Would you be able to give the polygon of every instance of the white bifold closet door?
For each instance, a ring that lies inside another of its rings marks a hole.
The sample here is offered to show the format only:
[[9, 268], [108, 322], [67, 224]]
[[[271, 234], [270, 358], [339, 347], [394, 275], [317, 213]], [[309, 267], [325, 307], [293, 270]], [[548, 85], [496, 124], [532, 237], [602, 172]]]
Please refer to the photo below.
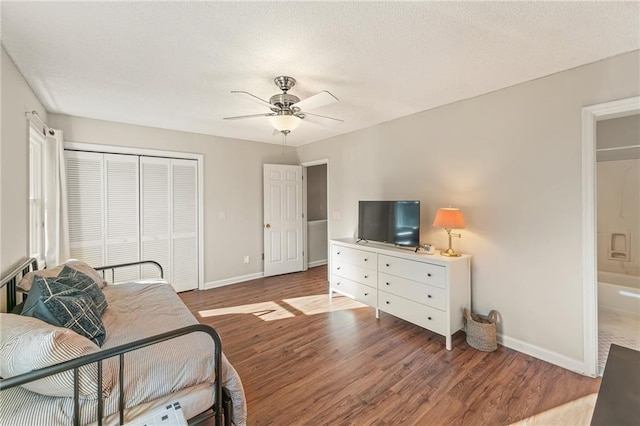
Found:
[[[92, 265], [106, 265], [132, 262], [140, 260], [155, 260], [162, 265], [165, 277], [178, 292], [198, 288], [198, 198], [197, 161], [142, 156], [69, 151], [65, 151], [66, 157], [71, 255]], [[130, 281], [140, 278], [157, 277], [157, 269], [151, 266], [121, 268], [115, 275], [114, 282]]]
[[[156, 260], [163, 266], [165, 277], [178, 292], [197, 288], [198, 280], [198, 241], [197, 237], [198, 223], [197, 174], [197, 161], [193, 160], [174, 159], [150, 157], [141, 157], [141, 258], [147, 260]], [[143, 275], [156, 273], [149, 267], [144, 267]]]
[[[94, 266], [127, 263], [139, 260], [139, 177], [137, 156], [66, 151], [67, 183], [71, 257], [82, 260]], [[119, 282], [138, 279], [140, 275], [138, 266], [119, 269], [115, 272], [114, 281]]]

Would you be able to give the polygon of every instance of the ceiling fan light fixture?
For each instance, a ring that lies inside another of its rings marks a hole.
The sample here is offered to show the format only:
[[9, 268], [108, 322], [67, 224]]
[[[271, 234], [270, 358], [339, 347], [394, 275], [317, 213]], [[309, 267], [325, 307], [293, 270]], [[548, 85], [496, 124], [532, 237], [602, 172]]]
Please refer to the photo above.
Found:
[[281, 132], [290, 132], [298, 127], [301, 121], [299, 117], [292, 115], [274, 115], [276, 116], [269, 117], [269, 121], [275, 129]]

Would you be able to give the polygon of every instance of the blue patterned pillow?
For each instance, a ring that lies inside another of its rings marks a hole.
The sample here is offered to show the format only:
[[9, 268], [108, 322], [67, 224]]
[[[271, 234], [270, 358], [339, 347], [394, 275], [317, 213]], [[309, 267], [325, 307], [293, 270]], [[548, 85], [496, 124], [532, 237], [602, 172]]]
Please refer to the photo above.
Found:
[[96, 306], [100, 315], [103, 314], [107, 306], [107, 302], [103, 293], [98, 284], [93, 278], [75, 269], [65, 265], [57, 277], [49, 279], [86, 292], [90, 296]]
[[90, 295], [84, 291], [55, 280], [58, 278], [47, 278], [36, 276], [26, 301], [21, 315], [34, 317], [53, 325], [67, 328], [91, 340], [99, 346], [103, 345], [106, 334], [99, 311]]

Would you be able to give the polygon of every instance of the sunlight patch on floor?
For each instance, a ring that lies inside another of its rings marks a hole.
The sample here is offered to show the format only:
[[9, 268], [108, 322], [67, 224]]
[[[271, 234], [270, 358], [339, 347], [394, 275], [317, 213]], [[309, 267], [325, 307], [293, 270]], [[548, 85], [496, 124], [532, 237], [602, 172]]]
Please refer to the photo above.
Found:
[[326, 294], [322, 294], [320, 295], [316, 295], [285, 299], [283, 301], [306, 315], [314, 315], [329, 312], [366, 307], [368, 306], [344, 296], [335, 296], [331, 298]]
[[236, 314], [251, 314], [256, 316], [265, 321], [269, 321], [293, 317], [296, 315], [275, 302], [270, 301], [268, 302], [264, 302], [252, 304], [223, 308], [199, 311], [200, 317], [207, 317]]
[[[331, 300], [327, 294], [315, 295], [281, 300], [285, 304], [305, 315], [313, 315], [330, 312], [351, 309], [366, 307], [364, 304], [343, 296], [334, 296]], [[225, 315], [242, 314], [251, 314], [265, 321], [271, 321], [295, 317], [296, 314], [292, 312], [285, 307], [274, 301], [268, 301], [259, 303], [207, 310], [203, 310], [198, 312], [201, 317], [209, 317]]]

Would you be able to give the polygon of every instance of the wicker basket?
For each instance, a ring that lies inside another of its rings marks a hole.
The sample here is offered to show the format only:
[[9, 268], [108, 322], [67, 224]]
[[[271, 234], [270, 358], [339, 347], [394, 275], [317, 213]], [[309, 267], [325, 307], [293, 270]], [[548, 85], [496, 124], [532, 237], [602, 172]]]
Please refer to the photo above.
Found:
[[493, 310], [486, 316], [481, 315], [470, 312], [467, 308], [464, 311], [466, 327], [466, 342], [472, 347], [479, 350], [487, 352], [495, 351], [497, 347], [496, 331], [497, 311]]

